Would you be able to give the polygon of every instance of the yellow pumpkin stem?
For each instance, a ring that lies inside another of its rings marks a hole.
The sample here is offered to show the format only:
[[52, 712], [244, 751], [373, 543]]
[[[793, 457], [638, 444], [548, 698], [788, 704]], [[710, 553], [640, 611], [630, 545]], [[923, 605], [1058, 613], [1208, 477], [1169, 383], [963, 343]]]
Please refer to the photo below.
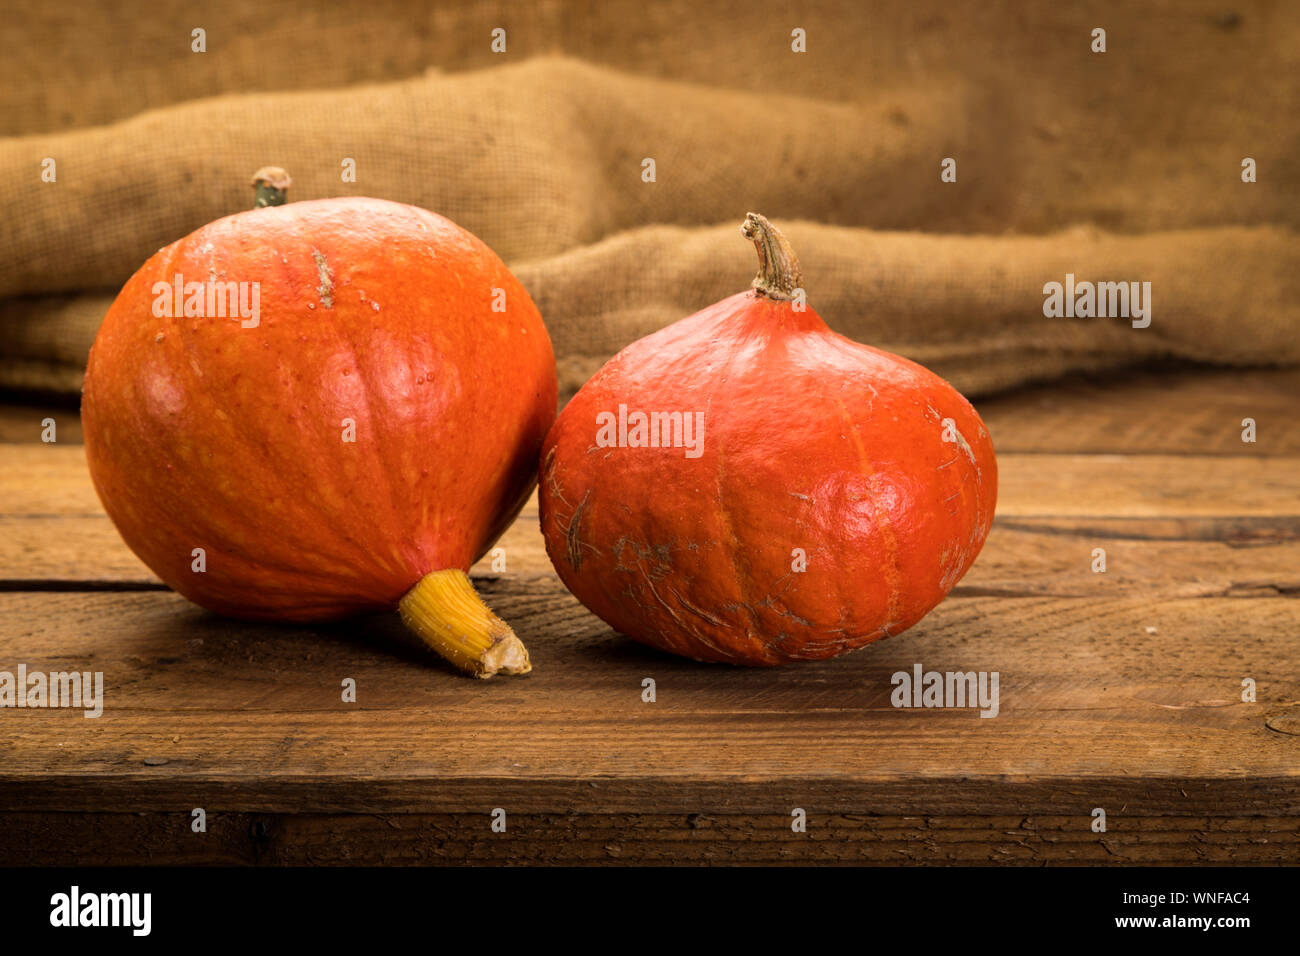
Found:
[[456, 568], [428, 573], [400, 600], [399, 609], [403, 622], [431, 648], [457, 667], [475, 677], [486, 679], [498, 673], [513, 675], [530, 673], [531, 667], [528, 652], [511, 628], [491, 611], [478, 595], [466, 573]]

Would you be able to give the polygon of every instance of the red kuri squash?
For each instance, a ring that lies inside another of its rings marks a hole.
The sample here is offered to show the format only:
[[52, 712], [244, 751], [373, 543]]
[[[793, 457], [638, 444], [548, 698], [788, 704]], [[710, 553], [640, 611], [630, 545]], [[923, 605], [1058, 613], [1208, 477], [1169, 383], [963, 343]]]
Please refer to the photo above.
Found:
[[160, 250], [128, 281], [106, 316], [92, 350], [84, 384], [82, 414], [89, 467], [103, 505], [129, 546], [166, 584], [205, 608], [243, 618], [310, 622], [392, 607], [437, 651], [476, 677], [528, 671], [528, 654], [517, 638], [476, 596], [466, 572], [515, 517], [534, 485], [539, 446], [555, 415], [557, 388], [552, 348], [540, 315], [523, 287], [484, 243], [441, 216], [411, 206], [362, 197], [282, 204], [288, 181], [282, 170], [267, 168], [255, 180], [258, 208], [223, 218]]
[[735, 295], [630, 345], [603, 367], [566, 406], [545, 439], [540, 490], [541, 523], [550, 557], [563, 581], [586, 606], [621, 633], [653, 646], [699, 660], [761, 665], [827, 658], [905, 630], [938, 604], [974, 561], [990, 529], [996, 500], [996, 462], [987, 430], [970, 404], [945, 381], [911, 361], [838, 336], [804, 303], [798, 262], [784, 237], [763, 217], [751, 214], [741, 230], [758, 249], [761, 269], [752, 291]]

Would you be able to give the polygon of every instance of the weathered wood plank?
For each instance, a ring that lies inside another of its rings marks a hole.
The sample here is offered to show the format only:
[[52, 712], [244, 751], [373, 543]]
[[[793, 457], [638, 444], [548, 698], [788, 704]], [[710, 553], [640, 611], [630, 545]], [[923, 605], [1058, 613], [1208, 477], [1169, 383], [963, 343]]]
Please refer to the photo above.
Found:
[[[537, 669], [528, 679], [477, 683], [458, 678], [410, 641], [392, 616], [306, 628], [249, 625], [212, 616], [163, 591], [76, 593], [93, 587], [150, 588], [158, 583], [123, 546], [95, 499], [66, 409], [58, 414], [60, 443], [0, 446], [0, 625], [0, 669], [103, 670], [107, 696], [103, 717], [87, 721], [78, 711], [0, 710], [0, 862], [114, 863], [654, 862], [1300, 863], [1300, 491], [1300, 431], [1290, 426], [1300, 392], [1293, 370], [1076, 380], [978, 404], [999, 448], [1002, 488], [998, 520], [982, 557], [951, 598], [912, 631], [833, 662], [762, 671], [703, 666], [658, 654], [618, 637], [578, 605], [548, 569], [532, 503], [502, 541], [508, 573], [477, 566], [478, 587], [528, 641]], [[973, 710], [901, 710], [890, 707], [891, 675], [920, 663], [928, 670], [998, 670], [1000, 716], [982, 721]], [[0, 419], [0, 441], [31, 431], [31, 410]], [[511, 814], [509, 836], [489, 832], [487, 813], [499, 805]], [[191, 834], [191, 807], [208, 809], [210, 834]], [[1256, 418], [1259, 442], [1240, 443], [1240, 418]], [[789, 810], [808, 810], [809, 833], [790, 832]], [[359, 703], [340, 701], [342, 678], [358, 680]], [[1091, 810], [1107, 809], [1108, 833], [1091, 832]], [[1091, 572], [1094, 547], [1106, 548], [1107, 573]], [[641, 701], [643, 678], [656, 680], [657, 702]], [[1258, 703], [1240, 700], [1245, 677], [1256, 682]]]
[[[8, 666], [103, 671], [106, 683], [104, 716], [91, 720], [68, 710], [7, 710], [0, 746], [0, 809], [163, 810], [205, 799], [224, 811], [483, 812], [505, 804], [522, 812], [779, 811], [809, 803], [828, 812], [933, 813], [1078, 813], [1109, 804], [1137, 814], [1300, 815], [1300, 708], [1295, 662], [1300, 602], [1282, 598], [1198, 600], [981, 598], [947, 602], [910, 632], [835, 661], [765, 671], [701, 665], [653, 652], [612, 634], [549, 577], [483, 583], [485, 592], [530, 644], [536, 672], [525, 680], [474, 682], [456, 676], [409, 643], [390, 616], [308, 629], [240, 624], [198, 611], [171, 593], [3, 595], [0, 620]], [[892, 673], [925, 669], [1000, 672], [1000, 713], [983, 720], [972, 710], [908, 710], [891, 707]], [[345, 676], [357, 680], [358, 704], [342, 703], [339, 688]], [[1259, 703], [1241, 702], [1242, 679], [1255, 680]], [[656, 680], [657, 702], [642, 701], [642, 680]]]
[[998, 516], [1129, 517], [1133, 518], [1297, 515], [1300, 511], [1300, 457], [1266, 458], [1156, 455], [1138, 456], [1102, 455], [1000, 454]]
[[35, 399], [28, 403], [19, 403], [11, 401], [0, 401], [0, 443], [39, 443], [43, 441], [44, 419], [53, 419], [55, 424], [55, 436], [59, 444], [80, 444], [83, 439], [78, 406], [41, 399]]
[[[1280, 456], [1300, 455], [1300, 431], [1295, 422], [1300, 410], [1300, 368], [1227, 370], [1205, 369], [1188, 372], [1134, 372], [1095, 377], [1076, 377], [975, 402], [988, 427], [998, 452], [1158, 454]], [[1256, 424], [1256, 443], [1242, 442], [1242, 419], [1253, 418]]]
[[1300, 817], [1235, 819], [1219, 817], [1144, 817], [1111, 812], [1106, 833], [1091, 832], [1091, 816], [912, 816], [808, 812], [806, 833], [792, 832], [790, 814], [576, 814], [510, 813], [506, 833], [492, 833], [489, 814], [273, 814], [208, 812], [206, 834], [193, 833], [190, 812], [132, 814], [99, 812], [82, 814], [0, 813], [0, 864], [20, 864], [37, 859], [48, 865], [179, 865], [201, 863], [232, 865], [363, 865], [532, 863], [558, 865], [657, 864], [1013, 864], [1025, 865], [1284, 864], [1300, 859]]
[[0, 444], [0, 515], [80, 514], [102, 514], [102, 509], [89, 475], [83, 446], [75, 444], [53, 443]]
[[[1205, 527], [1185, 520], [1152, 521], [1147, 519], [1082, 521], [1061, 518], [999, 519], [975, 565], [951, 593], [953, 598], [996, 595], [1086, 596], [1109, 597], [1142, 593], [1155, 597], [1300, 595], [1300, 517], [1296, 518], [1245, 528], [1235, 521]], [[149, 589], [164, 586], [125, 546], [106, 516], [45, 516], [28, 518], [0, 517], [0, 590]], [[497, 555], [485, 556], [472, 571], [477, 576], [504, 577], [552, 573], [534, 508], [526, 511], [499, 542], [506, 573], [494, 570]], [[1094, 550], [1104, 549], [1106, 572], [1093, 572]]]
[[[1245, 587], [1294, 588], [1300, 553], [1300, 457], [1259, 459], [1170, 456], [1007, 455], [1001, 456], [998, 520], [983, 556], [963, 582], [962, 588], [1027, 590], [1046, 594], [1089, 594], [1107, 588], [1167, 585], [1182, 593], [1214, 594]], [[5, 469], [0, 475], [0, 584], [48, 582], [156, 586], [158, 581], [127, 549], [101, 511], [78, 447], [16, 445], [0, 447]], [[534, 497], [501, 541], [507, 571], [526, 573], [549, 570]], [[1092, 548], [1107, 548], [1107, 575], [1093, 575], [1090, 569]], [[476, 565], [477, 573], [494, 573], [492, 556]], [[1243, 543], [1260, 546], [1243, 552]]]

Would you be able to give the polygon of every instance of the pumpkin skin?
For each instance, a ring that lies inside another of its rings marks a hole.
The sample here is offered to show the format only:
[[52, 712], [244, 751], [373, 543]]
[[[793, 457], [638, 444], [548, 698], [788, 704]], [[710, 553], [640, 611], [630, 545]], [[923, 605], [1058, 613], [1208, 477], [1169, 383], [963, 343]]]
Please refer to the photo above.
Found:
[[[628, 346], [600, 370], [566, 406], [545, 439], [540, 490], [541, 523], [551, 561], [570, 591], [616, 631], [654, 647], [701, 661], [763, 666], [828, 658], [905, 630], [938, 604], [976, 559], [991, 526], [996, 502], [996, 462], [988, 432], [970, 404], [941, 378], [911, 361], [837, 335], [816, 313], [755, 290], [730, 297]], [[687, 457], [683, 447], [602, 447], [596, 416], [626, 405], [631, 445], [633, 412], [704, 412], [700, 457]], [[799, 572], [797, 548], [806, 556], [806, 568]]]
[[[249, 210], [223, 218], [160, 250], [128, 281], [107, 314], [91, 353], [83, 390], [82, 414], [88, 463], [100, 500], [128, 545], [166, 584], [205, 608], [241, 618], [310, 621], [393, 607], [424, 574], [441, 569], [467, 570], [515, 518], [534, 485], [539, 446], [556, 412], [557, 386], [552, 348], [540, 315], [523, 287], [484, 242], [427, 210], [382, 200], [348, 197]], [[238, 318], [156, 316], [154, 283], [170, 284], [177, 273], [189, 281], [258, 282], [260, 321], [250, 328]], [[194, 548], [205, 549], [206, 571], [193, 571]], [[355, 421], [355, 442], [344, 441], [345, 418]]]

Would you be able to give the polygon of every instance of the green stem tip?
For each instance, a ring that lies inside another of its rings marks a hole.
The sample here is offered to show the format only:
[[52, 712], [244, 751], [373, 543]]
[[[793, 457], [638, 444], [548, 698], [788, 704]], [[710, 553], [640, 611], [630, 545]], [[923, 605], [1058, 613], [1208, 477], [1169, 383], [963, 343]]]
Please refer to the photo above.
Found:
[[260, 169], [254, 174], [252, 185], [255, 191], [254, 208], [283, 205], [287, 200], [287, 192], [292, 182], [288, 173], [281, 167], [268, 166]]

